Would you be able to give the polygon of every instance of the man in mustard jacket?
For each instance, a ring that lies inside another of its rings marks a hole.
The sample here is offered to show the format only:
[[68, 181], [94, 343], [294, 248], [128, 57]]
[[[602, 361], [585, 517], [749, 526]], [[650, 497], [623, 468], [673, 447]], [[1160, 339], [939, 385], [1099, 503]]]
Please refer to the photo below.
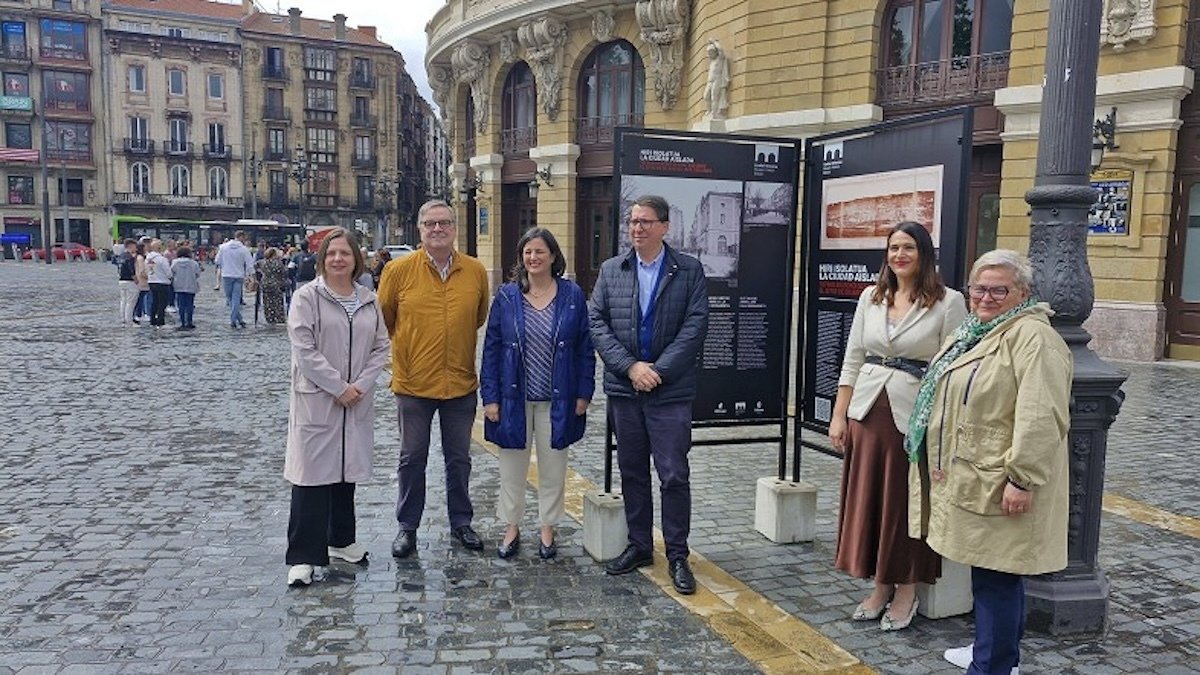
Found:
[[457, 231], [454, 211], [443, 201], [432, 200], [422, 205], [417, 216], [422, 245], [419, 251], [387, 264], [382, 275], [377, 295], [392, 342], [392, 390], [397, 399], [401, 444], [398, 472], [399, 491], [396, 512], [400, 532], [391, 545], [394, 557], [407, 558], [416, 548], [416, 533], [425, 507], [427, 463], [433, 414], [439, 414], [447, 487], [447, 503], [452, 536], [469, 549], [482, 550], [482, 541], [472, 527], [473, 509], [469, 494], [470, 459], [469, 452], [470, 436], [476, 413], [478, 381], [475, 363], [477, 330], [485, 323], [489, 302], [489, 285], [485, 268], [478, 260], [453, 249]]

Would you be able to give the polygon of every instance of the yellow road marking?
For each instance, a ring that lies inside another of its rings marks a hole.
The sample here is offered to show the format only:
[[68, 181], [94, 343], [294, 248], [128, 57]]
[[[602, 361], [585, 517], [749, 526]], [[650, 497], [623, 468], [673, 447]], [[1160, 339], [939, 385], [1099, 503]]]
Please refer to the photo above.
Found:
[[1176, 514], [1115, 494], [1106, 492], [1103, 497], [1103, 508], [1106, 512], [1117, 515], [1148, 525], [1194, 538], [1200, 539], [1200, 518]]
[[[691, 596], [682, 596], [675, 592], [668, 574], [660, 529], [655, 528], [655, 565], [639, 570], [691, 613], [699, 617], [763, 672], [771, 674], [807, 673], [862, 674], [876, 672], [811, 626], [791, 615], [701, 555], [693, 551], [690, 558], [697, 581], [697, 592]], [[568, 515], [582, 525], [584, 495], [599, 488], [573, 469], [568, 469], [565, 505]], [[492, 455], [497, 455], [501, 449], [483, 439], [482, 422], [477, 422], [473, 439]], [[531, 461], [528, 482], [537, 485], [536, 457]]]

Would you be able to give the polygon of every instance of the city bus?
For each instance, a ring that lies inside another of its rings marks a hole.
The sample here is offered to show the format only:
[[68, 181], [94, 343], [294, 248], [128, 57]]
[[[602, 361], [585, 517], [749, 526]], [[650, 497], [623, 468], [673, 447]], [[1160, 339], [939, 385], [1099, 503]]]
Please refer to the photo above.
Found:
[[248, 245], [255, 247], [259, 241], [264, 241], [269, 245], [279, 247], [299, 244], [309, 234], [309, 230], [300, 224], [283, 224], [270, 220], [207, 221], [172, 219], [152, 219], [139, 216], [119, 215], [113, 217], [111, 233], [115, 242], [128, 238], [137, 239], [146, 236], [163, 240], [190, 241], [197, 248], [196, 257], [210, 258], [221, 243], [233, 237], [238, 230], [246, 232]]

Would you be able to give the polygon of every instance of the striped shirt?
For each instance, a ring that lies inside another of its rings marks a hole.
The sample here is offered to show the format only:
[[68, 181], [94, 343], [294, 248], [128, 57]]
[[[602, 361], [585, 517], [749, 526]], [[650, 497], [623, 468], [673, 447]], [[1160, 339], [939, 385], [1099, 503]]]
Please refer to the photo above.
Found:
[[348, 296], [342, 296], [335, 293], [327, 287], [332, 297], [339, 302], [347, 313], [348, 317], [352, 318], [354, 312], [360, 307], [360, 303], [357, 292], [355, 292]]
[[554, 302], [542, 309], [537, 309], [524, 297], [526, 346], [525, 353], [526, 381], [526, 400], [531, 401], [551, 401], [552, 385], [553, 342]]

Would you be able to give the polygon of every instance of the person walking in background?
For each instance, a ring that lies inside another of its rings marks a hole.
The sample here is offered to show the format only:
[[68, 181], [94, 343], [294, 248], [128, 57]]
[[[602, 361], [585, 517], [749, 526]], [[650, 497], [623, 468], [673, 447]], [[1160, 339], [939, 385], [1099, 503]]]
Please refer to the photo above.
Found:
[[295, 265], [295, 289], [297, 290], [315, 279], [317, 273], [316, 268], [316, 257], [309, 250], [309, 245], [307, 241], [300, 242], [300, 251], [294, 256], [292, 260]]
[[386, 248], [379, 248], [376, 253], [374, 265], [371, 270], [371, 274], [374, 282], [374, 288], [378, 288], [382, 275], [384, 269], [387, 263], [391, 261], [391, 254]]
[[146, 257], [147, 278], [152, 300], [152, 306], [150, 322], [152, 326], [159, 327], [165, 325], [165, 313], [169, 299], [171, 279], [171, 272], [170, 263], [162, 253], [162, 242], [154, 238], [149, 244], [149, 252]]
[[966, 317], [966, 304], [960, 292], [943, 287], [936, 268], [936, 255], [931, 237], [921, 224], [901, 221], [888, 234], [885, 258], [876, 283], [861, 292], [848, 339], [829, 431], [830, 444], [844, 455], [835, 567], [858, 578], [874, 580], [874, 590], [851, 614], [853, 621], [879, 621], [883, 631], [907, 629], [917, 609], [916, 582], [933, 584], [941, 573], [940, 559], [923, 540], [910, 538], [907, 531], [909, 468], [902, 447], [921, 375], [944, 340]]
[[[946, 660], [973, 675], [1016, 673], [1025, 621], [1023, 576], [1052, 573], [1066, 568], [1068, 551], [1069, 489], [1068, 444], [1073, 356], [1049, 320], [1052, 310], [1032, 296], [1032, 271], [1028, 259], [1013, 250], [996, 250], [984, 254], [972, 265], [968, 290], [971, 311], [932, 362], [920, 385], [904, 445], [910, 462], [910, 535], [927, 535], [930, 547], [946, 558], [971, 567], [975, 625], [974, 644], [945, 651]], [[929, 485], [928, 500], [919, 490], [921, 484]]]
[[268, 247], [265, 252], [263, 259], [258, 264], [261, 275], [261, 288], [264, 316], [267, 324], [277, 324], [284, 323], [286, 319], [284, 298], [285, 294], [285, 288], [288, 284], [286, 263], [275, 247]]
[[192, 258], [192, 249], [185, 245], [176, 248], [176, 256], [171, 265], [179, 322], [178, 330], [194, 330], [194, 315], [195, 297], [200, 287], [200, 276], [202, 269], [198, 262]]
[[489, 284], [485, 267], [476, 259], [453, 249], [457, 230], [454, 211], [443, 201], [431, 200], [422, 205], [417, 213], [423, 249], [385, 267], [379, 291], [381, 309], [392, 340], [392, 390], [396, 396], [401, 439], [396, 516], [400, 530], [392, 545], [393, 556], [404, 559], [416, 549], [416, 534], [425, 506], [427, 464], [433, 415], [439, 415], [446, 476], [447, 505], [452, 536], [467, 548], [480, 551], [484, 545], [472, 526], [474, 514], [469, 492], [471, 465], [469, 446], [477, 408], [477, 378], [475, 363], [477, 334], [486, 318], [489, 301]]
[[389, 357], [388, 332], [375, 294], [353, 282], [365, 266], [353, 234], [340, 228], [323, 239], [318, 258], [319, 275], [315, 282], [297, 291], [286, 323], [292, 351], [287, 447], [283, 476], [292, 484], [286, 558], [288, 586], [305, 586], [314, 582], [316, 568], [327, 566], [332, 557], [352, 563], [364, 563], [369, 552], [357, 542], [354, 497], [356, 484], [370, 477], [373, 463], [374, 435], [373, 395], [377, 380]]
[[127, 327], [134, 322], [134, 310], [138, 300], [139, 294], [136, 277], [137, 273], [137, 265], [136, 242], [131, 239], [125, 239], [121, 252], [114, 259], [118, 268], [118, 284], [120, 296], [119, 314], [122, 325]]
[[590, 335], [586, 298], [580, 286], [562, 277], [567, 267], [560, 247], [550, 230], [535, 228], [526, 232], [518, 242], [518, 259], [510, 281], [501, 287], [493, 300], [487, 324], [480, 373], [485, 438], [502, 448], [499, 458], [500, 491], [496, 515], [507, 527], [497, 551], [500, 558], [510, 558], [518, 552], [520, 543], [519, 527], [525, 509], [525, 486], [532, 446], [536, 440], [540, 534], [538, 553], [543, 560], [556, 557], [555, 528], [563, 517], [568, 447], [582, 438], [586, 427], [586, 414], [594, 389], [595, 356]]
[[669, 205], [661, 196], [640, 196], [631, 207], [627, 223], [633, 250], [603, 262], [591, 299], [590, 324], [593, 341], [605, 367], [604, 386], [617, 438], [619, 467], [630, 543], [621, 555], [606, 565], [606, 573], [619, 576], [653, 563], [653, 507], [650, 472], [651, 457], [660, 480], [662, 520], [669, 574], [675, 589], [682, 594], [695, 593], [695, 579], [688, 562], [691, 506], [689, 453], [691, 437], [691, 406], [695, 396], [699, 354], [707, 328], [708, 308], [706, 280], [701, 261], [672, 249], [664, 240], [669, 228]]
[[149, 271], [146, 262], [146, 246], [148, 242], [148, 238], [143, 237], [135, 247], [135, 280], [139, 293], [134, 313], [133, 324], [140, 324], [138, 319], [144, 316], [149, 320], [151, 312], [151, 293], [148, 279]]
[[218, 253], [216, 263], [219, 267], [224, 292], [230, 311], [230, 328], [242, 328], [246, 326], [241, 313], [243, 291], [246, 280], [254, 278], [255, 266], [253, 255], [245, 245], [246, 236], [244, 231], [238, 230], [233, 239], [223, 244]]

